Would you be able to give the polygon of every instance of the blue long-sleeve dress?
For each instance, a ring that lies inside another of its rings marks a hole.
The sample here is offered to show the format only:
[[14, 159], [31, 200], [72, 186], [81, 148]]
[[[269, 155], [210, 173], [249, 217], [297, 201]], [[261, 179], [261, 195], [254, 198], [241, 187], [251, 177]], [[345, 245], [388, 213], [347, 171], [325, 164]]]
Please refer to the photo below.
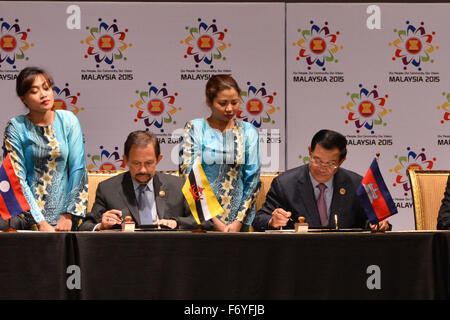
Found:
[[3, 147], [5, 152], [9, 153], [13, 165], [20, 182], [23, 192], [31, 208], [30, 213], [36, 224], [45, 220], [52, 226], [56, 226], [61, 214], [66, 213], [81, 217], [85, 216], [88, 197], [88, 185], [83, 136], [80, 124], [76, 116], [71, 112], [63, 110], [56, 110], [55, 119], [49, 126], [39, 126], [30, 121], [26, 116], [22, 115], [14, 118], [9, 121], [5, 130], [4, 143]]
[[181, 176], [187, 177], [197, 156], [201, 155], [201, 163], [215, 196], [224, 210], [223, 214], [216, 217], [227, 225], [237, 220], [248, 226], [252, 223], [255, 213], [255, 205], [256, 195], [260, 186], [260, 161], [258, 132], [253, 125], [247, 122], [236, 120], [233, 128], [223, 133], [210, 127], [204, 118], [190, 120], [185, 126], [185, 130], [180, 140], [180, 150], [179, 171]]

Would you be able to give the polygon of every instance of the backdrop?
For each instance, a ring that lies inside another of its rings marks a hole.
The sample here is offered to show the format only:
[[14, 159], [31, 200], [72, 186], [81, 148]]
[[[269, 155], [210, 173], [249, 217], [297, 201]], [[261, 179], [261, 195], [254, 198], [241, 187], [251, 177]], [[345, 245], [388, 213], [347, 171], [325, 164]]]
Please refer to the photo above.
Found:
[[393, 4], [345, 3], [321, 4], [299, 3], [199, 3], [41, 2], [0, 2], [0, 94], [2, 101], [0, 128], [3, 132], [8, 119], [27, 112], [15, 94], [15, 78], [24, 67], [34, 65], [47, 69], [55, 79], [55, 108], [70, 110], [80, 119], [85, 138], [88, 169], [116, 169], [122, 166], [123, 143], [128, 133], [136, 129], [150, 130], [158, 136], [164, 156], [160, 170], [177, 170], [177, 139], [186, 122], [194, 118], [210, 116], [204, 98], [204, 85], [212, 74], [231, 73], [241, 85], [243, 101], [238, 118], [253, 123], [260, 133], [262, 172], [282, 171], [308, 162], [308, 147], [313, 133], [325, 127], [344, 133], [349, 142], [349, 153], [343, 166], [364, 175], [376, 153], [380, 152], [380, 169], [400, 212], [389, 220], [396, 230], [414, 229], [411, 192], [406, 170], [412, 166], [428, 169], [448, 169], [450, 136], [450, 92], [448, 59], [450, 48], [449, 4]]

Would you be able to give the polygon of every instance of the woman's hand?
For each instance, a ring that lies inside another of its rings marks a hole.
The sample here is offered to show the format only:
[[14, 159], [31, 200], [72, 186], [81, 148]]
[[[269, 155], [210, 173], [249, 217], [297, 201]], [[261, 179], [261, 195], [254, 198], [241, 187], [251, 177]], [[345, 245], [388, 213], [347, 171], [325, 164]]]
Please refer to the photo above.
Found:
[[223, 232], [227, 232], [224, 230], [226, 229], [226, 225], [220, 221], [217, 217], [216, 217], [212, 218], [212, 219], [214, 226], [214, 230]]
[[48, 232], [55, 232], [55, 229], [45, 220], [37, 224], [37, 225], [39, 231]]
[[242, 225], [242, 223], [240, 221], [236, 220], [230, 224], [226, 226], [225, 231], [226, 232], [240, 232]]
[[65, 213], [61, 215], [59, 220], [56, 226], [55, 230], [58, 231], [71, 231], [72, 227], [72, 215], [68, 213]]

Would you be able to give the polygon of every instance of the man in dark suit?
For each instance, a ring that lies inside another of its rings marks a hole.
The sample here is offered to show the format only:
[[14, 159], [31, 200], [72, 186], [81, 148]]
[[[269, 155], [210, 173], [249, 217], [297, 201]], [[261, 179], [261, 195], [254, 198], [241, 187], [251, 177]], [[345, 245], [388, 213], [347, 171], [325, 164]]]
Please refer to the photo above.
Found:
[[440, 230], [450, 230], [450, 175], [447, 181], [447, 185], [442, 202], [438, 215], [437, 222], [437, 229]]
[[339, 228], [370, 228], [376, 230], [387, 230], [391, 227], [385, 220], [376, 225], [370, 224], [357, 196], [356, 191], [362, 180], [361, 176], [353, 172], [340, 167], [346, 158], [347, 151], [346, 147], [347, 141], [345, 137], [339, 133], [329, 130], [321, 130], [315, 134], [309, 147], [310, 163], [284, 172], [274, 179], [267, 194], [265, 202], [262, 207], [256, 214], [253, 224], [254, 230], [259, 231], [284, 227], [292, 229], [300, 216], [304, 217], [310, 228], [322, 227], [327, 228], [335, 228], [335, 216], [337, 219]]
[[[95, 202], [91, 211], [79, 228], [80, 231], [105, 230], [110, 229], [117, 225], [120, 226], [125, 216], [131, 216], [137, 227], [141, 225], [160, 224], [171, 228], [190, 229], [196, 229], [197, 225], [184, 199], [182, 192], [184, 180], [175, 176], [156, 172], [156, 167], [162, 158], [158, 141], [152, 133], [144, 131], [136, 131], [129, 134], [124, 146], [124, 162], [130, 170], [102, 182], [98, 185]], [[206, 222], [203, 226], [207, 230], [212, 227]]]

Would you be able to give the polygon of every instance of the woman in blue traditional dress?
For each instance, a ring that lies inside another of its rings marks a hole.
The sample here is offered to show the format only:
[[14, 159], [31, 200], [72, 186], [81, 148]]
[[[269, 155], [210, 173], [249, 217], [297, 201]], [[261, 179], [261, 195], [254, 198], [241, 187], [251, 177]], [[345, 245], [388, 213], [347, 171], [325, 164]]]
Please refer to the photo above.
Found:
[[69, 231], [75, 229], [78, 218], [85, 216], [88, 197], [88, 185], [83, 136], [80, 124], [77, 118], [72, 112], [64, 110], [53, 110], [54, 96], [52, 87], [53, 81], [50, 75], [42, 69], [31, 67], [27, 67], [21, 71], [17, 78], [16, 87], [17, 94], [28, 110], [27, 115], [21, 115], [10, 120], [6, 126], [3, 147], [5, 157], [8, 152], [15, 171], [19, 179], [22, 190], [31, 208], [28, 212], [14, 218], [23, 219], [14, 224], [27, 230], [35, 223], [39, 231]]
[[255, 213], [255, 205], [256, 195], [260, 186], [260, 161], [258, 132], [252, 124], [234, 119], [241, 103], [240, 95], [241, 91], [236, 81], [229, 75], [215, 75], [208, 80], [205, 91], [206, 95], [206, 103], [212, 112], [208, 118], [200, 118], [189, 121], [186, 125], [180, 143], [180, 158], [179, 169], [180, 175], [187, 177], [196, 158], [201, 156], [201, 163], [215, 196], [224, 210], [224, 214], [213, 217], [214, 229], [219, 231], [230, 232], [247, 231], [252, 223]]

